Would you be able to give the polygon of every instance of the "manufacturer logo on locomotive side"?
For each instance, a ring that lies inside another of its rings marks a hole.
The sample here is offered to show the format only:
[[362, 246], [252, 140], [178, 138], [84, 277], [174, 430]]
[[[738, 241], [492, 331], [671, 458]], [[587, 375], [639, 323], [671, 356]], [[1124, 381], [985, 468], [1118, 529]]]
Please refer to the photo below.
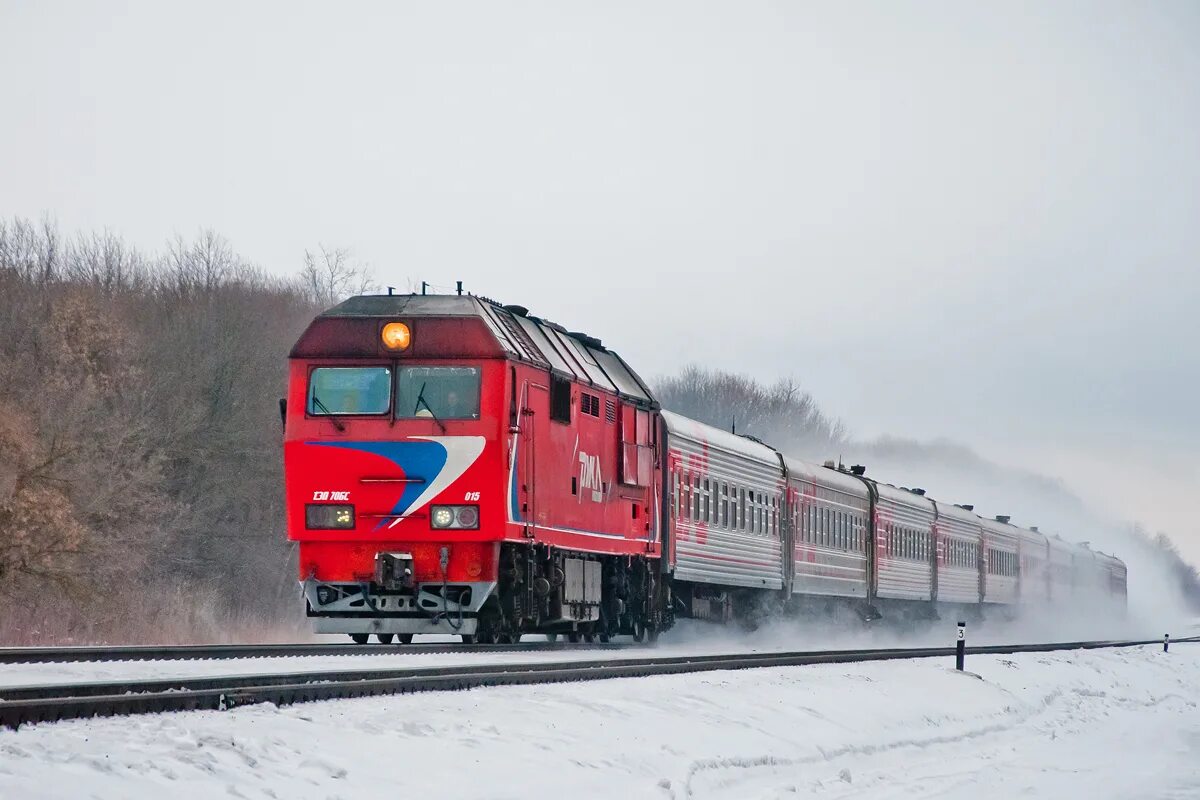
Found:
[[580, 451], [579, 455], [580, 473], [580, 487], [581, 497], [584, 490], [591, 490], [591, 500], [595, 502], [602, 502], [603, 480], [600, 465], [600, 458]]

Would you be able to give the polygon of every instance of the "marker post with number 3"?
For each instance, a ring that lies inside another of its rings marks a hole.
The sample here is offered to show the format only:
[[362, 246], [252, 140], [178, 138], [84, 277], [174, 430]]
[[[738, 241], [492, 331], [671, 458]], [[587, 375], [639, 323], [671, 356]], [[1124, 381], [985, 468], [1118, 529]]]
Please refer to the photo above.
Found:
[[965, 628], [966, 624], [963, 620], [958, 622], [956, 649], [956, 668], [959, 672], [964, 670], [965, 654]]

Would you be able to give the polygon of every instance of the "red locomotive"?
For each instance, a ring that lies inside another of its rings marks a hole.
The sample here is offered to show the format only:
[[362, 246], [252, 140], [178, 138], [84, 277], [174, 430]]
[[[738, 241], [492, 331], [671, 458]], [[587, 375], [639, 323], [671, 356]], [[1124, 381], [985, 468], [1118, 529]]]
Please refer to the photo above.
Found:
[[931, 609], [936, 602], [983, 608], [1091, 596], [1122, 605], [1126, 578], [1121, 561], [999, 520], [981, 520], [965, 507], [944, 507], [917, 493], [873, 482], [861, 472], [815, 467], [788, 458], [762, 443], [662, 411], [638, 374], [597, 339], [476, 296], [387, 295], [354, 297], [317, 317], [292, 348], [288, 397], [284, 403], [288, 537], [299, 542], [299, 566], [307, 610], [318, 631], [409, 642], [414, 634], [451, 633], [468, 642], [510, 642], [531, 631], [570, 638], [653, 637], [670, 626], [676, 614], [722, 619], [757, 609], [839, 601], [874, 615], [881, 609]]

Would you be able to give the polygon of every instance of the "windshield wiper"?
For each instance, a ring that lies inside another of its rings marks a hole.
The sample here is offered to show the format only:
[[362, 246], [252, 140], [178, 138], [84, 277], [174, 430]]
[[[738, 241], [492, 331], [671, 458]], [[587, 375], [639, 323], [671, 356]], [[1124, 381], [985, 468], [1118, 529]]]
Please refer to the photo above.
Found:
[[329, 409], [317, 396], [314, 391], [312, 398], [314, 407], [321, 410], [339, 432], [344, 432], [344, 426], [333, 414]]
[[447, 429], [424, 397], [424, 391], [428, 382], [423, 382], [417, 398], [414, 410], [414, 415], [421, 404], [424, 404], [430, 415], [438, 425], [443, 433], [447, 433]]

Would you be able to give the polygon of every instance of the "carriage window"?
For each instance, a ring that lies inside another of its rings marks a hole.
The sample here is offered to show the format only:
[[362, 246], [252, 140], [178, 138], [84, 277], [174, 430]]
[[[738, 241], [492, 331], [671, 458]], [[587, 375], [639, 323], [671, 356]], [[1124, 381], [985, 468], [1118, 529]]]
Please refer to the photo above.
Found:
[[314, 369], [310, 375], [308, 392], [307, 409], [309, 415], [381, 415], [389, 412], [391, 395], [391, 370], [387, 367], [325, 367]]
[[723, 482], [720, 485], [720, 525], [725, 528], [729, 528], [729, 494], [728, 485]]
[[397, 395], [397, 418], [478, 419], [480, 415], [480, 369], [476, 367], [439, 367], [414, 366], [399, 368]]
[[679, 473], [679, 509], [680, 517], [687, 519], [691, 519], [691, 493], [687, 491], [689, 487], [688, 478], [688, 473]]

